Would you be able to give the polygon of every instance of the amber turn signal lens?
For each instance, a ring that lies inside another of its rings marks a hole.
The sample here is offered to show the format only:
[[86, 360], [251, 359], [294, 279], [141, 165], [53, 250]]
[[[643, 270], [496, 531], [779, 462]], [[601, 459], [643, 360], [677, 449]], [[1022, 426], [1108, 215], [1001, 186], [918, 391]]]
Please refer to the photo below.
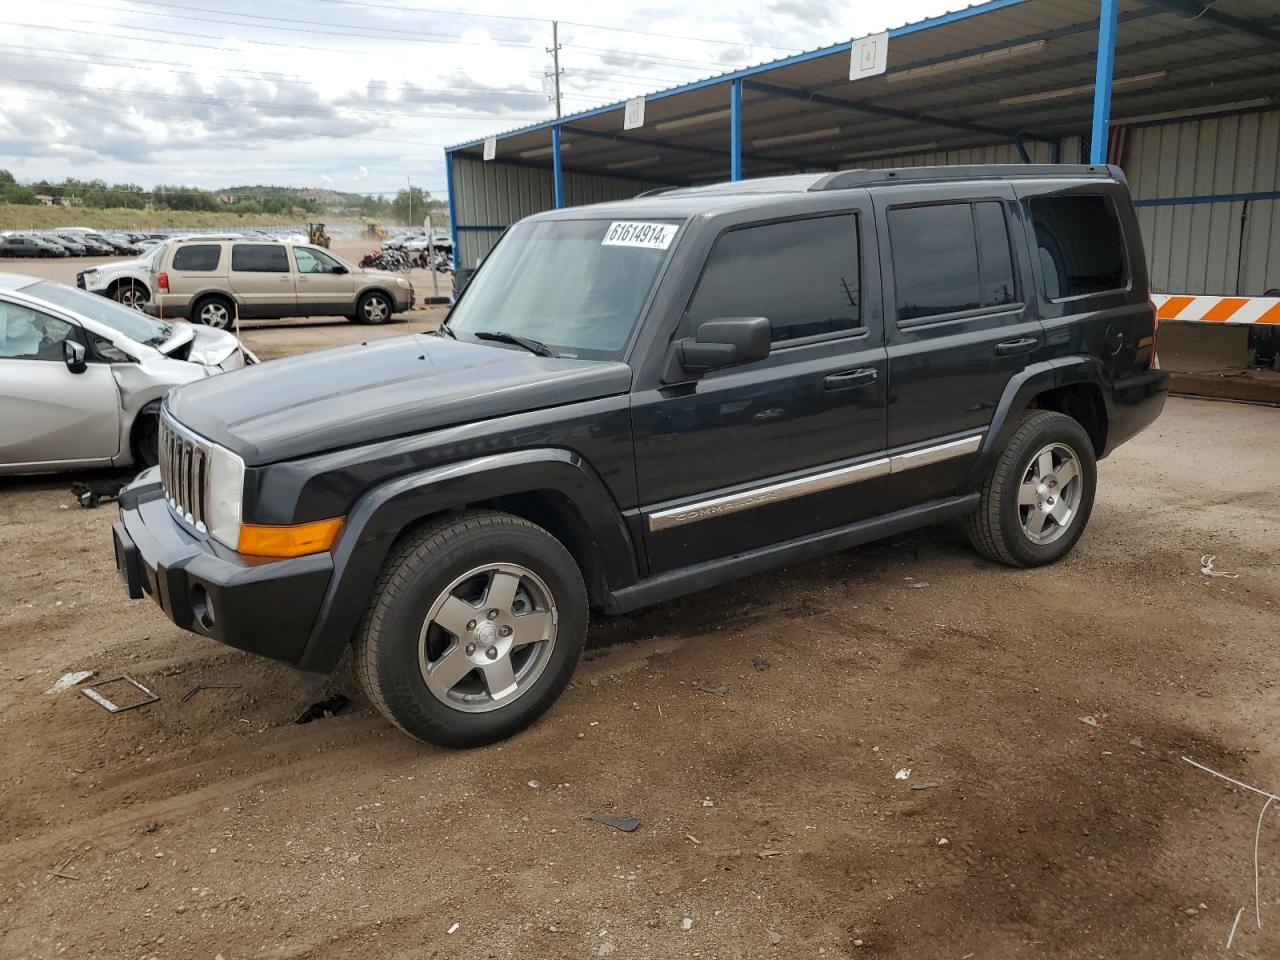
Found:
[[238, 544], [238, 553], [254, 556], [280, 558], [291, 558], [326, 551], [331, 547], [343, 523], [343, 518], [339, 517], [296, 525], [268, 525], [242, 524]]

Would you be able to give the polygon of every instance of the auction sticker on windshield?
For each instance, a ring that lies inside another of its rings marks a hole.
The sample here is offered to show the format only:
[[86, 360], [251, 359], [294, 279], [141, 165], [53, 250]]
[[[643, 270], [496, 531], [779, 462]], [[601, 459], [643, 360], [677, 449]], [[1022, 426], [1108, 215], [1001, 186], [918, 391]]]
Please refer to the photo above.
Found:
[[611, 224], [602, 241], [602, 245], [626, 246], [665, 250], [669, 247], [677, 232], [679, 226], [672, 224], [625, 221], [616, 221]]

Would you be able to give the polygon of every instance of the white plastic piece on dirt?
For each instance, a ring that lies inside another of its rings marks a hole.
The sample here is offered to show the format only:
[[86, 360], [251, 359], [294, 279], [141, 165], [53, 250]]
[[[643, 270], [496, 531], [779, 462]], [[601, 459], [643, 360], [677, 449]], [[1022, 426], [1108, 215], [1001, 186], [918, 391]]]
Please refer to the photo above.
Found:
[[895, 773], [895, 779], [900, 780], [908, 780], [911, 774], [911, 768], [902, 768]]
[[89, 670], [64, 673], [46, 692], [50, 694], [58, 693], [71, 688], [94, 676], [95, 671]]
[[1099, 721], [1092, 715], [1084, 715], [1077, 718], [1082, 722], [1088, 725], [1096, 727], [1099, 726]]
[[1209, 577], [1235, 579], [1239, 578], [1239, 574], [1216, 570], [1214, 566], [1216, 555], [1205, 554], [1201, 558], [1201, 573]]
[[460, 923], [454, 922], [448, 929], [447, 934], [451, 935], [457, 932], [460, 928]]
[[692, 930], [693, 926], [693, 922], [692, 918], [686, 917], [681, 920], [681, 926], [682, 930], [687, 931]]

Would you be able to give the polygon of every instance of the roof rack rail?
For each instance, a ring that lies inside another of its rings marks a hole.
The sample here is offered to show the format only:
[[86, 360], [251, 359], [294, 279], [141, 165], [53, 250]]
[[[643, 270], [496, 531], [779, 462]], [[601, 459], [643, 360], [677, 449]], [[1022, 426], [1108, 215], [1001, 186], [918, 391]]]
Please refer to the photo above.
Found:
[[834, 172], [822, 178], [809, 187], [810, 192], [856, 188], [876, 184], [903, 182], [913, 183], [965, 179], [1014, 179], [1064, 177], [1112, 178], [1124, 180], [1123, 173], [1116, 167], [1108, 165], [1066, 164], [981, 164], [972, 165], [930, 166], [875, 169], [858, 169]]

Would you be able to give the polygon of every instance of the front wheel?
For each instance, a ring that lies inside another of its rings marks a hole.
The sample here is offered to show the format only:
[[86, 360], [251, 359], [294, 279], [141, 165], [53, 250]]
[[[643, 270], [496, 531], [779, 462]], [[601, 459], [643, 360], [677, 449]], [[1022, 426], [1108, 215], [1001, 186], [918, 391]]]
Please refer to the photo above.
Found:
[[426, 742], [453, 748], [472, 747], [502, 739], [530, 725], [553, 703], [568, 683], [585, 643], [589, 609], [581, 572], [565, 547], [545, 530], [516, 516], [493, 512], [468, 512], [437, 520], [404, 541], [388, 559], [355, 642], [355, 666], [363, 687], [375, 707], [404, 732]]
[[356, 314], [357, 322], [375, 325], [387, 322], [391, 317], [393, 308], [390, 300], [386, 295], [379, 292], [372, 292], [364, 295], [357, 304]]
[[1034, 567], [1056, 562], [1072, 549], [1086, 527], [1092, 508], [1096, 487], [1096, 462], [1091, 438], [1077, 421], [1058, 412], [1044, 411], [1030, 414], [1019, 426], [982, 487], [979, 507], [968, 519], [967, 532], [972, 545], [987, 558], [1015, 567]]
[[146, 287], [131, 280], [121, 283], [115, 290], [114, 299], [122, 305], [138, 311], [143, 310], [149, 297], [149, 292]]

